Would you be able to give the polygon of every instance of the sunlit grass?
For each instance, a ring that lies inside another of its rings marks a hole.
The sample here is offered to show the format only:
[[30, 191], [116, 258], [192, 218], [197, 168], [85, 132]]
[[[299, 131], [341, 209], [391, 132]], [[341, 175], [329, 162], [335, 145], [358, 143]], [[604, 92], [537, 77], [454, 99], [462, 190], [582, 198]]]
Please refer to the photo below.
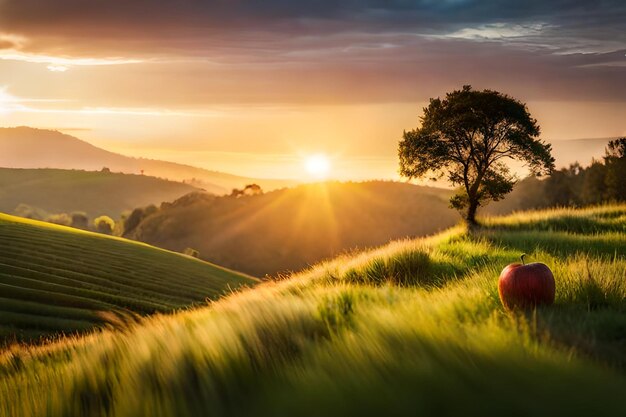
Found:
[[[616, 229], [553, 233], [552, 229], [500, 230], [495, 218], [486, 231], [470, 235], [460, 227], [433, 238], [396, 242], [370, 252], [326, 262], [291, 278], [236, 293], [207, 307], [170, 316], [157, 316], [122, 331], [109, 331], [39, 347], [14, 347], [0, 354], [0, 399], [0, 415], [66, 416], [77, 415], [135, 416], [260, 415], [283, 416], [355, 415], [430, 415], [453, 416], [515, 415], [612, 416], [625, 414], [626, 370], [626, 260], [622, 234]], [[523, 248], [530, 261], [543, 261], [553, 270], [557, 284], [555, 305], [530, 311], [509, 312], [502, 308], [497, 294], [497, 278], [503, 266], [518, 259]], [[536, 219], [561, 225], [563, 216], [590, 218], [595, 222], [622, 216], [611, 214], [622, 206], [581, 211], [553, 211], [536, 215]], [[532, 224], [520, 214], [513, 223]], [[562, 240], [561, 248], [550, 246]]]
[[565, 231], [573, 233], [594, 233], [611, 231], [616, 232], [626, 232], [626, 204], [607, 204], [580, 209], [572, 208], [558, 208], [515, 213], [507, 216], [497, 217], [488, 217], [481, 219], [481, 223], [489, 228], [516, 230], [531, 230]]

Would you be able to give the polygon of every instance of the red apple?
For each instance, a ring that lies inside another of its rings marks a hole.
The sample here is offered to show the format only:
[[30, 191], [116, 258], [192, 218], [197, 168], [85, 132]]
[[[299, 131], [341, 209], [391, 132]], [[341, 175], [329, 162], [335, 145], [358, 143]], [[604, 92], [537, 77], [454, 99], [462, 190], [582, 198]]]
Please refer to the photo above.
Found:
[[521, 255], [522, 264], [517, 263], [506, 266], [500, 274], [498, 287], [500, 298], [504, 306], [509, 309], [517, 307], [530, 307], [538, 305], [549, 305], [553, 304], [555, 297], [555, 282], [554, 277], [550, 269], [544, 263], [524, 263], [524, 255]]

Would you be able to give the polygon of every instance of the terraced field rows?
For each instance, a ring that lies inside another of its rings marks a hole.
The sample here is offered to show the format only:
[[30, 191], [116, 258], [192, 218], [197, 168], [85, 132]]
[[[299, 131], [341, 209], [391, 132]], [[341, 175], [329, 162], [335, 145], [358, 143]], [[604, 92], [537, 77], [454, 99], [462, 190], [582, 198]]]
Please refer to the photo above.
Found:
[[87, 330], [97, 326], [122, 324], [137, 314], [142, 315], [158, 312], [168, 312], [219, 297], [230, 288], [234, 289], [242, 285], [255, 283], [255, 279], [186, 256], [125, 240], [0, 214], [0, 340], [9, 338], [30, 339], [57, 333]]

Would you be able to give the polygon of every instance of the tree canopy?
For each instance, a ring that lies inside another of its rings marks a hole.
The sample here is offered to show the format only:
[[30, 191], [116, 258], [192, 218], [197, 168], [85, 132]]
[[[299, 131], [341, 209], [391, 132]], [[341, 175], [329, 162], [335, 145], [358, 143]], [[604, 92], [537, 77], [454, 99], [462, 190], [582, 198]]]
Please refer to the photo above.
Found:
[[108, 216], [104, 215], [97, 217], [94, 221], [95, 230], [99, 233], [111, 235], [115, 227], [115, 221]]
[[531, 117], [525, 104], [507, 95], [491, 90], [475, 91], [469, 85], [449, 93], [443, 98], [431, 99], [421, 118], [421, 127], [404, 133], [399, 145], [400, 172], [404, 177], [439, 179], [444, 177], [453, 185], [460, 188], [451, 200], [451, 206], [459, 210], [466, 210], [465, 219], [474, 225], [477, 208], [492, 200], [497, 201], [511, 191], [516, 179], [504, 162], [508, 160], [520, 160], [535, 175], [550, 174], [554, 169], [554, 159], [551, 155], [551, 146], [539, 139], [540, 129], [536, 120]]

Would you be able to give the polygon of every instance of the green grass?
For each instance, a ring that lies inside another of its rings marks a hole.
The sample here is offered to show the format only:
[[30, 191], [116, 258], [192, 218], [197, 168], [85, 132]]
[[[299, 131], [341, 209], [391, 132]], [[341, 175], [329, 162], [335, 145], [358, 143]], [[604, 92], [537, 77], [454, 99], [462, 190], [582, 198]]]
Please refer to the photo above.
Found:
[[16, 213], [16, 208], [22, 204], [30, 206], [44, 216], [60, 213], [71, 213], [75, 211], [84, 211], [92, 220], [101, 215], [108, 215], [117, 220], [125, 212], [152, 204], [158, 205], [165, 201], [171, 201], [198, 190], [190, 185], [144, 175], [137, 175], [78, 170], [0, 168], [0, 212]]
[[0, 214], [0, 341], [27, 340], [50, 336], [63, 332], [87, 331], [95, 327], [127, 325], [142, 315], [170, 312], [197, 304], [202, 304], [244, 284], [255, 284], [255, 279], [182, 255], [130, 241]]
[[[111, 330], [40, 346], [13, 346], [0, 353], [0, 415], [5, 416], [318, 416], [322, 415], [553, 416], [626, 416], [626, 254], [619, 229], [599, 230], [607, 218], [619, 218], [626, 205], [583, 211], [550, 211], [489, 220], [487, 229], [469, 236], [461, 227], [432, 238], [398, 242], [367, 253], [326, 262], [287, 279], [235, 293], [209, 306], [168, 316], [159, 315], [131, 325], [125, 331]], [[496, 281], [503, 266], [517, 260], [523, 248], [530, 261], [543, 261], [553, 270], [557, 283], [556, 304], [529, 311], [507, 311], [500, 305]], [[588, 224], [591, 228], [562, 231], [563, 215]], [[537, 220], [547, 227], [533, 229]], [[562, 247], [550, 246], [561, 239]]]
[[487, 228], [501, 230], [561, 231], [586, 234], [608, 232], [626, 232], [626, 205], [604, 205], [581, 209], [571, 208], [562, 208], [516, 213], [507, 216], [497, 217], [487, 217], [481, 221]]

